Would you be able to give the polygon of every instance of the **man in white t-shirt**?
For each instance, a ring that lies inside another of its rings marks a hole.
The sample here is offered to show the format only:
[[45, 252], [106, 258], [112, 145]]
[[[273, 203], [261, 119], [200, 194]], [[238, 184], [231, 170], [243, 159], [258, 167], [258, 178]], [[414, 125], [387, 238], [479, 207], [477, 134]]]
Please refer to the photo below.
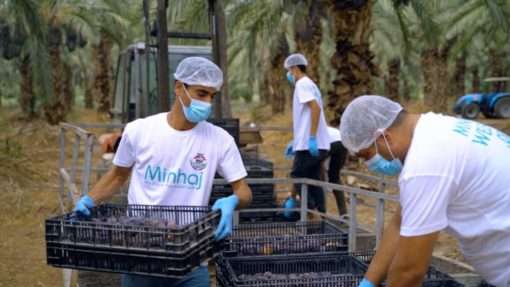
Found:
[[408, 114], [399, 104], [378, 96], [362, 96], [354, 100], [343, 113], [340, 126], [342, 141], [349, 151], [366, 160], [369, 170], [389, 175], [399, 175], [400, 199], [400, 209], [385, 229], [382, 240], [361, 286], [377, 286], [386, 278], [390, 286], [420, 286], [430, 262], [434, 245], [440, 231], [444, 230], [455, 237], [459, 242], [464, 257], [487, 282], [499, 287], [510, 287], [510, 186], [508, 178], [510, 174], [510, 137], [504, 133], [479, 123], [433, 113], [419, 114]]
[[[327, 155], [330, 146], [330, 142], [324, 113], [322, 100], [320, 91], [317, 86], [306, 74], [307, 59], [301, 54], [292, 54], [285, 59], [284, 67], [287, 71], [287, 78], [289, 82], [295, 86], [293, 97], [293, 140], [287, 147], [285, 154], [288, 156], [294, 153], [294, 161], [291, 173], [291, 177], [296, 178], [303, 178], [320, 179], [320, 165]], [[310, 186], [308, 194], [308, 202], [309, 208], [325, 212], [324, 194], [322, 188]], [[295, 206], [295, 199], [289, 198], [284, 205], [286, 207], [291, 207]], [[298, 192], [300, 187], [296, 185], [295, 189]]]
[[[128, 196], [128, 204], [202, 206], [208, 205], [214, 178], [216, 171], [233, 185], [234, 194], [216, 201], [213, 206], [213, 210], [221, 210], [220, 224], [215, 232], [216, 239], [221, 239], [232, 233], [232, 215], [236, 208], [247, 206], [251, 200], [251, 191], [244, 179], [247, 174], [233, 137], [224, 130], [205, 121], [210, 116], [212, 100], [220, 89], [223, 81], [223, 73], [215, 64], [204, 58], [196, 57], [189, 57], [180, 62], [174, 75], [176, 100], [169, 113], [163, 113], [136, 120], [127, 124], [113, 162], [113, 167], [94, 187], [89, 193], [80, 199], [75, 208], [76, 211], [86, 215], [90, 214], [89, 208], [112, 197], [131, 175]], [[122, 287], [169, 286], [167, 287], [209, 286], [209, 275], [206, 267], [202, 267], [181, 280], [165, 279], [141, 276], [124, 275], [122, 279]]]

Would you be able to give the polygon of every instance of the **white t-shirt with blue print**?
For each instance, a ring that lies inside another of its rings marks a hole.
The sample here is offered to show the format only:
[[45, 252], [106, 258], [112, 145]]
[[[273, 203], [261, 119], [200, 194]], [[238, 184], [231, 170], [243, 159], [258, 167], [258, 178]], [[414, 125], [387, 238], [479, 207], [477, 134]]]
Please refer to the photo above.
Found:
[[510, 286], [510, 137], [504, 133], [488, 126], [476, 122], [430, 113], [421, 116], [415, 129], [411, 145], [399, 178], [400, 196], [402, 211], [401, 236], [418, 236], [444, 230], [457, 238], [465, 259], [490, 283], [497, 286]]
[[167, 121], [167, 112], [136, 120], [126, 125], [121, 141], [113, 161], [114, 165], [124, 167], [132, 167], [132, 172], [128, 195], [128, 204], [167, 205], [173, 205], [196, 206], [208, 204], [216, 171], [229, 182], [233, 182], [243, 178], [247, 175], [238, 149], [232, 136], [222, 129], [207, 122], [200, 122], [193, 129], [185, 131], [179, 131], [172, 128]]

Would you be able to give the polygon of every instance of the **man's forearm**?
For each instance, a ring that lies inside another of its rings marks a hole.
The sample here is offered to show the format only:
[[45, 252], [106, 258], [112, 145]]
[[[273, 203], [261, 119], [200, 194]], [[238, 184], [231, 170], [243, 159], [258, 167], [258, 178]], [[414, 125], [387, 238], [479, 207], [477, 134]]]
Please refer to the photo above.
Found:
[[385, 229], [381, 240], [376, 253], [372, 261], [366, 274], [365, 275], [368, 280], [377, 286], [378, 285], [383, 282], [387, 275], [393, 259], [397, 251], [400, 234], [400, 224], [401, 220], [400, 213], [400, 207], [397, 212], [392, 219]]
[[111, 198], [122, 186], [126, 181], [129, 176], [129, 169], [125, 169], [121, 170], [117, 167], [113, 167], [99, 180], [88, 194], [92, 198], [96, 204], [107, 200]]
[[244, 179], [241, 180], [233, 183], [232, 182], [232, 186], [235, 193], [239, 200], [238, 208], [244, 208], [250, 205], [252, 198], [252, 193], [250, 188]]

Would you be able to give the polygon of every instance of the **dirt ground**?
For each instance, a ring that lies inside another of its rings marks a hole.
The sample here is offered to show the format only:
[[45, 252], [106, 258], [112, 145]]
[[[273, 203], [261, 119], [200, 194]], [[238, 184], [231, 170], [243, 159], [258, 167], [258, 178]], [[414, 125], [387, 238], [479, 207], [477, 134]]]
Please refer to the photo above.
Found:
[[[57, 192], [58, 182], [57, 170], [58, 164], [58, 127], [50, 126], [39, 120], [28, 122], [21, 120], [15, 111], [0, 108], [0, 259], [0, 287], [61, 286], [62, 270], [46, 266], [46, 256], [44, 232], [44, 219], [59, 213]], [[260, 148], [260, 152], [275, 162], [276, 169], [275, 176], [282, 177], [287, 175], [290, 162], [283, 157], [283, 151], [292, 134], [286, 132], [268, 132], [263, 133], [264, 143]], [[460, 258], [455, 242], [452, 238], [442, 235], [435, 252], [454, 258]], [[70, 117], [70, 122], [88, 122], [92, 123], [105, 122], [109, 119], [90, 111], [76, 110]], [[267, 111], [262, 110], [262, 116], [256, 116], [268, 125], [290, 127], [290, 113], [274, 117], [267, 116]], [[366, 205], [359, 208], [360, 220], [367, 225], [373, 224], [375, 212], [367, 199]], [[336, 207], [333, 200], [329, 196], [328, 211], [336, 213]], [[251, 117], [247, 113], [240, 113], [240, 117], [244, 123]], [[391, 216], [391, 212], [396, 206], [388, 205], [387, 219]], [[283, 190], [280, 199], [285, 196], [285, 187], [278, 187]]]

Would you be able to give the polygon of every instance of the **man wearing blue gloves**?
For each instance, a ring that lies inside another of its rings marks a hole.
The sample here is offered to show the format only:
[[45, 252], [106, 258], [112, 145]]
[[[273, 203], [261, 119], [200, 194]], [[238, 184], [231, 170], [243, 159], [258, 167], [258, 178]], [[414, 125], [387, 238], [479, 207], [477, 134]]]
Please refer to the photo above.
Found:
[[342, 142], [349, 151], [366, 160], [369, 170], [390, 176], [398, 175], [400, 207], [385, 229], [381, 242], [362, 283], [362, 287], [376, 287], [386, 278], [388, 287], [406, 287], [421, 286], [432, 256], [433, 248], [440, 232], [445, 231], [457, 239], [464, 257], [487, 282], [498, 287], [510, 287], [510, 186], [508, 181], [510, 157], [510, 136], [491, 127], [475, 122], [432, 113], [418, 114], [407, 113], [400, 104], [379, 96], [361, 96], [351, 102], [342, 115], [340, 127]]
[[[326, 158], [330, 147], [330, 141], [322, 103], [321, 93], [317, 86], [306, 74], [307, 60], [302, 54], [292, 54], [285, 59], [284, 67], [287, 71], [287, 79], [294, 86], [293, 103], [293, 140], [287, 147], [285, 153], [287, 157], [294, 155], [294, 160], [291, 173], [291, 177], [296, 178], [303, 178], [320, 179], [321, 162]], [[325, 208], [324, 193], [322, 188], [310, 186], [309, 191], [308, 202], [309, 208], [325, 212]], [[295, 204], [295, 199], [291, 197], [285, 202], [284, 207], [293, 207]], [[295, 192], [299, 192], [300, 186], [295, 186]]]
[[[111, 170], [107, 172], [87, 195], [83, 196], [76, 205], [75, 210], [85, 215], [90, 215], [89, 209], [110, 198], [131, 176], [128, 197], [128, 204], [201, 206], [208, 204], [216, 171], [232, 184], [234, 194], [216, 201], [212, 208], [221, 211], [221, 219], [215, 234], [216, 239], [223, 239], [232, 232], [232, 219], [234, 210], [248, 205], [251, 200], [251, 191], [244, 179], [247, 174], [234, 140], [226, 131], [205, 121], [210, 115], [213, 98], [221, 88], [223, 81], [223, 73], [215, 64], [205, 58], [192, 57], [182, 60], [174, 74], [176, 99], [170, 111], [134, 121], [126, 125]], [[170, 287], [209, 286], [209, 275], [206, 267], [202, 267], [181, 280], [156, 278], [143, 276], [122, 275], [122, 287], [151, 287], [161, 286]]]

